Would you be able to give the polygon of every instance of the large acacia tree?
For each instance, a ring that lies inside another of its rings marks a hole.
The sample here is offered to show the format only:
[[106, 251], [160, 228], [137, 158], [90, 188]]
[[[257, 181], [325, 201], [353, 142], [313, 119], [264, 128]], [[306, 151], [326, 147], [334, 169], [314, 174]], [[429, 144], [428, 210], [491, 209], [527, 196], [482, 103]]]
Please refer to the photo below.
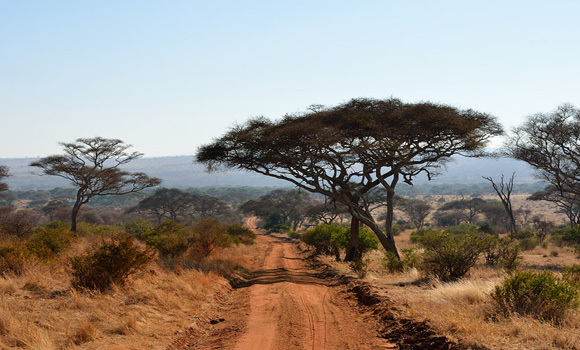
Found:
[[[512, 157], [526, 162], [535, 169], [537, 178], [546, 182], [549, 186], [549, 196], [545, 199], [554, 202], [559, 201], [563, 203], [572, 201], [572, 208], [580, 196], [580, 110], [568, 104], [563, 104], [551, 113], [543, 113], [529, 116], [523, 124], [513, 130], [513, 134], [506, 143], [507, 154]], [[571, 220], [570, 225], [574, 227], [577, 223]]]
[[82, 205], [88, 203], [90, 199], [96, 196], [113, 195], [122, 195], [140, 191], [147, 188], [159, 185], [162, 181], [157, 178], [152, 178], [141, 172], [130, 173], [120, 167], [142, 156], [142, 153], [136, 152], [127, 153], [127, 149], [131, 147], [119, 139], [93, 138], [81, 138], [72, 143], [59, 143], [63, 146], [64, 154], [45, 157], [31, 163], [30, 166], [36, 167], [42, 170], [43, 175], [53, 175], [67, 179], [77, 188], [75, 204], [72, 209], [71, 220], [71, 231], [76, 231], [77, 216]]
[[[288, 181], [310, 192], [322, 194], [347, 206], [353, 218], [353, 227], [359, 221], [371, 228], [387, 251], [398, 254], [393, 237], [392, 227], [395, 187], [401, 181], [411, 184], [415, 176], [424, 172], [430, 179], [452, 155], [480, 156], [484, 154], [482, 150], [489, 138], [502, 133], [502, 129], [493, 116], [471, 110], [461, 110], [448, 106], [432, 103], [405, 103], [397, 99], [380, 100], [370, 99], [354, 99], [338, 106], [327, 108], [317, 108], [299, 115], [288, 115], [278, 121], [271, 121], [265, 118], [256, 118], [232, 129], [215, 141], [199, 148], [196, 158], [211, 170], [221, 165], [228, 167], [248, 170]], [[364, 195], [377, 186], [383, 186], [386, 191], [386, 233], [373, 217]], [[356, 236], [350, 242], [356, 242]]]

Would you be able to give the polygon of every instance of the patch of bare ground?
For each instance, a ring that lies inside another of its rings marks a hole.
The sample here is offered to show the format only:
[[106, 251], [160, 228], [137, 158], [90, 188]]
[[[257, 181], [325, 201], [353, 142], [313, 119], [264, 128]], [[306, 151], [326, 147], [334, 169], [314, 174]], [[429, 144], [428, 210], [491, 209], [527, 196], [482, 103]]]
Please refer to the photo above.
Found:
[[255, 268], [251, 273], [233, 282], [235, 290], [231, 295], [231, 300], [222, 311], [223, 321], [217, 320], [209, 337], [200, 342], [193, 337], [184, 337], [175, 349], [323, 349], [395, 349], [395, 345], [381, 338], [378, 332], [375, 316], [369, 311], [362, 312], [357, 308], [358, 302], [349, 289], [348, 282], [320, 266], [314, 266], [305, 258], [307, 252], [300, 249], [297, 242], [281, 236], [262, 236], [258, 237], [258, 245], [263, 247], [261, 257], [255, 260]]

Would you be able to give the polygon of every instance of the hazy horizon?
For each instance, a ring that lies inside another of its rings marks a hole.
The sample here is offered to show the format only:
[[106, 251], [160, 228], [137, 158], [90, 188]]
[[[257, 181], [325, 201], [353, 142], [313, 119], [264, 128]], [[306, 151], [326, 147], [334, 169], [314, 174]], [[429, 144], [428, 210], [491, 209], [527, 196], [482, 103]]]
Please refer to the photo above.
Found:
[[565, 101], [580, 107], [580, 47], [572, 44], [580, 37], [579, 1], [498, 1], [476, 2], [454, 1], [364, 1], [270, 2], [266, 1], [176, 2], [138, 1], [58, 2], [32, 1], [0, 1], [0, 44], [4, 50], [0, 58], [0, 113], [3, 122], [0, 131], [0, 158], [41, 157], [62, 152], [58, 143], [96, 136], [121, 139], [149, 157], [194, 154], [197, 147], [223, 134], [230, 127], [256, 115], [277, 119], [288, 113], [304, 111], [312, 104], [335, 105], [353, 98], [399, 98], [406, 102], [429, 101], [495, 114], [507, 130], [521, 123], [526, 115], [552, 111]]

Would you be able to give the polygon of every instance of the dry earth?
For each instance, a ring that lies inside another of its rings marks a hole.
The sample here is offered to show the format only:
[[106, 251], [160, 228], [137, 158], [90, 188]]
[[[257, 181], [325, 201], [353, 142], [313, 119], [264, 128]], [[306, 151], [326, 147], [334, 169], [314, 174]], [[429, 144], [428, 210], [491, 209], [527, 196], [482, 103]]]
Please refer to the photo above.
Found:
[[260, 235], [257, 243], [262, 246], [263, 257], [255, 261], [257, 269], [248, 276], [237, 281], [222, 316], [212, 321], [214, 326], [208, 337], [201, 341], [194, 334], [181, 336], [170, 348], [179, 349], [305, 349], [392, 349], [397, 347], [379, 336], [377, 320], [369, 314], [365, 314], [356, 308], [357, 300], [348, 297], [349, 293], [344, 282], [324, 275], [320, 269], [307, 263], [304, 258], [306, 253], [300, 249], [296, 242], [284, 237]]

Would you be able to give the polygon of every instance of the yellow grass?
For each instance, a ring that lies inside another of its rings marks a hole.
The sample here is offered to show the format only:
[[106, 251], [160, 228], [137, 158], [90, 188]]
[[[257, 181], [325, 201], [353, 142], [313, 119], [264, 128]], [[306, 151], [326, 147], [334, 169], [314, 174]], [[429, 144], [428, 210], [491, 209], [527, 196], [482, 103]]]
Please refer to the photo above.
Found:
[[[32, 262], [23, 275], [0, 278], [0, 348], [53, 349], [165, 349], [175, 337], [177, 332], [190, 327], [203, 328], [218, 310], [220, 301], [230, 288], [226, 279], [212, 272], [206, 273], [191, 269], [179, 269], [172, 271], [153, 262], [145, 271], [132, 277], [126, 285], [105, 293], [89, 293], [76, 291], [70, 287], [70, 276], [66, 266], [66, 256], [56, 261], [49, 263]], [[252, 253], [253, 247], [235, 247], [215, 252], [209, 260], [229, 261], [228, 265], [248, 263], [247, 255]], [[90, 246], [84, 241], [79, 241], [73, 249], [75, 255]]]

